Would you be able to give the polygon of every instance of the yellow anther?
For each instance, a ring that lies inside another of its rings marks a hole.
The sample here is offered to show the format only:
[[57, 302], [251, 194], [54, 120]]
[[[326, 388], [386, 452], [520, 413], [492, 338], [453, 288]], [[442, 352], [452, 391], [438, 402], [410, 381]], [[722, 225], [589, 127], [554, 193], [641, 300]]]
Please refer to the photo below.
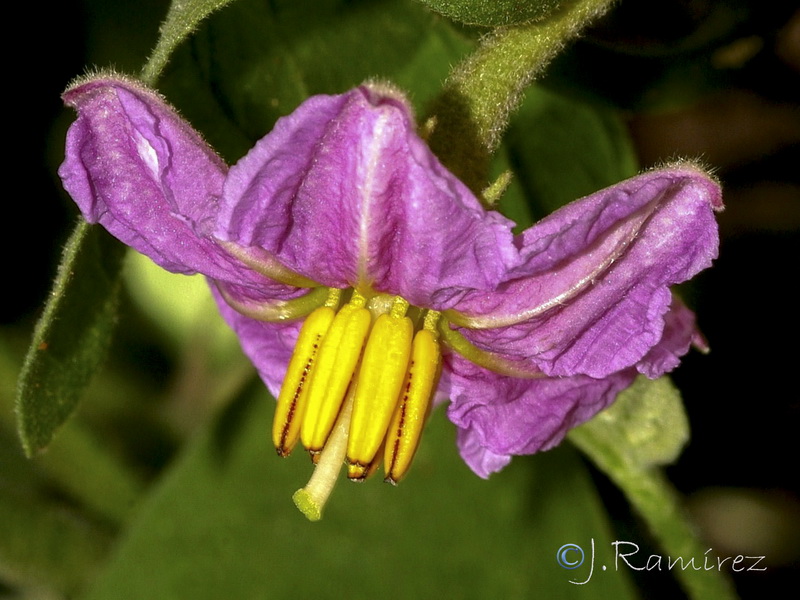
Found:
[[439, 315], [437, 311], [429, 311], [425, 317], [423, 329], [417, 332], [413, 342], [411, 358], [400, 396], [385, 441], [384, 459], [385, 481], [395, 484], [405, 475], [417, 450], [424, 425], [430, 410], [431, 401], [437, 385], [441, 369], [441, 356], [436, 325]]
[[350, 481], [359, 482], [363, 482], [373, 475], [380, 465], [380, 460], [382, 453], [382, 445], [377, 452], [372, 462], [366, 466], [359, 463], [350, 463], [348, 460], [347, 469], [347, 476]]
[[356, 381], [354, 405], [347, 450], [348, 476], [352, 479], [363, 479], [368, 475], [383, 442], [398, 400], [408, 366], [413, 336], [413, 324], [405, 314], [409, 305], [403, 298], [397, 298], [388, 314], [381, 315], [375, 323], [366, 346], [361, 366]]
[[371, 318], [369, 311], [364, 307], [366, 299], [355, 291], [350, 302], [343, 307], [334, 318], [320, 346], [308, 386], [305, 415], [301, 427], [301, 438], [305, 447], [313, 454], [322, 450], [337, 417], [359, 360], [364, 343], [370, 328]]
[[323, 339], [335, 317], [335, 312], [332, 308], [325, 306], [316, 310], [308, 316], [302, 327], [278, 397], [273, 424], [273, 442], [279, 456], [288, 456], [299, 438], [300, 428], [306, 408], [309, 380]]
[[299, 438], [300, 428], [305, 411], [309, 380], [321, 343], [333, 320], [341, 297], [341, 290], [332, 288], [327, 291], [327, 298], [323, 307], [318, 308], [307, 317], [301, 329], [278, 397], [273, 424], [273, 440], [277, 453], [281, 456], [288, 456]]

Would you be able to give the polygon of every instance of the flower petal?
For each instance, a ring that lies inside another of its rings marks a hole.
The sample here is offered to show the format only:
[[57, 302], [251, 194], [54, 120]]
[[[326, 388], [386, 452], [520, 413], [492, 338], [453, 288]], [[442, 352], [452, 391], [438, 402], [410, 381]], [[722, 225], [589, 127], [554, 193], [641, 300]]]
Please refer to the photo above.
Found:
[[200, 135], [154, 92], [137, 82], [116, 76], [103, 76], [79, 82], [64, 93], [64, 102], [78, 110], [78, 118], [68, 131], [65, 160], [59, 170], [65, 188], [77, 203], [87, 221], [101, 224], [124, 243], [147, 255], [166, 270], [188, 274], [199, 272], [216, 279], [246, 284], [266, 281], [221, 250], [217, 244], [205, 237], [216, 219], [217, 203], [226, 173], [226, 166], [202, 139]]
[[665, 325], [663, 335], [659, 341], [637, 365], [637, 369], [649, 378], [654, 379], [676, 368], [680, 361], [680, 357], [687, 353], [692, 345], [704, 352], [708, 352], [708, 347], [704, 338], [697, 328], [695, 315], [677, 296], [673, 296], [672, 303], [665, 317]]
[[[641, 362], [662, 338], [666, 315], [672, 301], [668, 286], [684, 281], [709, 266], [718, 253], [718, 233], [713, 211], [721, 208], [719, 187], [703, 173], [689, 166], [648, 172], [568, 205], [526, 231], [521, 238], [524, 263], [509, 273], [509, 280], [495, 292], [471, 293], [456, 307], [466, 315], [477, 315], [471, 325], [493, 329], [463, 330], [464, 335], [478, 347], [530, 361], [549, 375], [585, 374], [599, 378]], [[663, 372], [660, 368], [642, 363], [641, 370], [655, 376]]]
[[476, 430], [472, 428], [464, 429], [459, 428], [457, 431], [457, 443], [461, 457], [468, 466], [480, 477], [486, 479], [493, 473], [498, 472], [507, 466], [511, 461], [511, 455], [496, 454], [480, 444], [480, 438]]
[[217, 237], [245, 246], [260, 246], [294, 271], [330, 287], [350, 287], [402, 295], [413, 304], [435, 308], [451, 306], [467, 289], [492, 289], [519, 259], [510, 231], [513, 224], [496, 212], [486, 212], [466, 187], [440, 164], [415, 132], [409, 107], [398, 92], [382, 86], [363, 86], [340, 96], [313, 96], [290, 115], [278, 121], [273, 131], [233, 168], [226, 183]]
[[596, 379], [582, 375], [560, 378], [520, 379], [503, 376], [485, 370], [456, 355], [449, 355], [448, 360], [451, 402], [447, 412], [448, 417], [459, 429], [459, 445], [463, 459], [481, 478], [501, 468], [510, 456], [529, 454], [552, 448], [559, 443], [570, 429], [586, 421], [610, 404], [635, 378], [637, 372], [631, 368], [602, 379]]

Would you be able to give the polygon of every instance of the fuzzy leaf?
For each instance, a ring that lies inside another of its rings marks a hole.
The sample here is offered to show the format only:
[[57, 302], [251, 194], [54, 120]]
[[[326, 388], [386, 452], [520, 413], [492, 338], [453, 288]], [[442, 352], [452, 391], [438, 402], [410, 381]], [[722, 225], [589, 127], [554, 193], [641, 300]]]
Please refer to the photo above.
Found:
[[543, 18], [568, 0], [418, 0], [433, 10], [443, 15], [466, 24], [486, 26], [491, 27], [513, 25]]
[[92, 374], [104, 357], [114, 325], [120, 280], [119, 275], [124, 248], [103, 230], [80, 222], [67, 243], [51, 296], [37, 325], [20, 375], [16, 407], [19, 433], [26, 454], [31, 455], [47, 446], [56, 430], [68, 417], [77, 405], [81, 393], [89, 381]]
[[[36, 326], [32, 343], [27, 354], [18, 385], [17, 412], [19, 433], [25, 451], [29, 456], [49, 443], [55, 431], [67, 418], [77, 405], [80, 395], [106, 351], [114, 325], [120, 281], [119, 276], [124, 249], [102, 230], [81, 222], [75, 229], [67, 244], [51, 295], [43, 314]], [[175, 0], [161, 29], [161, 37], [151, 58], [143, 69], [142, 78], [150, 84], [155, 80], [175, 47], [209, 14], [232, 0]]]

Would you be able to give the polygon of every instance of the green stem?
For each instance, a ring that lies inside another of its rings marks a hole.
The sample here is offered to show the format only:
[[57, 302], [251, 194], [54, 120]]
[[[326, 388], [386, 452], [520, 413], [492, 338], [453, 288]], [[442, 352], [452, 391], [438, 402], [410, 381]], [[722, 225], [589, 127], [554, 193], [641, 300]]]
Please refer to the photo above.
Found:
[[[700, 562], [708, 548], [701, 544], [686, 515], [682, 505], [681, 498], [660, 469], [651, 469], [625, 478], [625, 483], [618, 482], [633, 506], [645, 519], [665, 551], [672, 557], [694, 557]], [[737, 597], [729, 579], [716, 569], [699, 571], [692, 568], [676, 570], [677, 578], [691, 598], [700, 599], [733, 599]], [[713, 556], [708, 564], [716, 564]]]
[[173, 0], [166, 17], [160, 28], [160, 36], [155, 48], [143, 67], [140, 75], [141, 79], [146, 85], [153, 87], [176, 47], [191, 34], [208, 15], [230, 3], [233, 0]]
[[479, 48], [453, 71], [429, 112], [437, 121], [429, 140], [430, 146], [444, 164], [478, 194], [486, 185], [489, 161], [492, 152], [497, 148], [510, 116], [520, 104], [524, 90], [544, 69], [551, 59], [591, 21], [607, 10], [614, 0], [577, 0], [568, 2], [544, 20], [509, 28], [499, 28], [484, 38]]
[[[571, 440], [577, 444], [592, 460], [623, 492], [632, 506], [645, 521], [664, 552], [673, 559], [683, 557], [687, 564], [693, 557], [696, 565], [703, 567], [705, 553], [709, 548], [700, 542], [682, 505], [682, 499], [659, 468], [635, 469], [608, 457], [607, 453], [590, 443], [590, 438], [583, 436], [571, 436]], [[684, 569], [678, 568], [672, 570], [679, 582], [691, 599], [736, 600], [737, 596], [729, 579], [719, 569], [699, 570], [688, 566]], [[713, 550], [708, 555], [709, 565], [717, 566]]]

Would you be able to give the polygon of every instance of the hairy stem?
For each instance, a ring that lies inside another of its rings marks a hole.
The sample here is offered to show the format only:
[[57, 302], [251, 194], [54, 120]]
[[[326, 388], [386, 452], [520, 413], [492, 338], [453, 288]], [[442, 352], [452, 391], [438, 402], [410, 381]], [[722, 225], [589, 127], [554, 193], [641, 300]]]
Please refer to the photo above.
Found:
[[607, 10], [614, 0], [576, 0], [567, 3], [543, 20], [509, 28], [499, 28], [484, 38], [477, 50], [454, 69], [429, 112], [436, 124], [429, 140], [430, 146], [444, 164], [478, 194], [486, 185], [489, 160], [492, 153], [497, 148], [510, 116], [520, 104], [524, 90], [544, 69], [554, 56], [590, 22]]

